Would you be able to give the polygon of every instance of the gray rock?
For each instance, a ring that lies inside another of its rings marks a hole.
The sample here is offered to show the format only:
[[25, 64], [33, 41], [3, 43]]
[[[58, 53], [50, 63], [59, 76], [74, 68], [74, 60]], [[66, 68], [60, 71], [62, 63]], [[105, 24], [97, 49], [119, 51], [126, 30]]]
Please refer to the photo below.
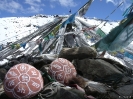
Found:
[[0, 94], [1, 96], [4, 92], [4, 90], [3, 83], [0, 83]]
[[0, 68], [0, 79], [3, 81], [7, 72], [7, 70], [3, 68]]
[[76, 68], [78, 72], [79, 70], [82, 74], [82, 76], [90, 80], [96, 81], [109, 84], [116, 84], [120, 82], [124, 76], [124, 74], [112, 64], [111, 64], [108, 62], [104, 60], [100, 59], [84, 59], [82, 60], [76, 60], [74, 61], [74, 65]]
[[86, 82], [87, 87], [86, 85], [85, 90], [85, 91], [87, 95], [91, 95], [90, 94], [94, 96], [106, 95], [107, 93], [110, 89], [109, 87], [108, 87], [104, 84], [92, 81], [90, 81]]
[[117, 93], [117, 94], [113, 92], [112, 91], [109, 95], [113, 98], [111, 99], [133, 99], [133, 84], [129, 84], [131, 85], [124, 85], [120, 87], [115, 90]]
[[78, 59], [91, 58], [96, 58], [97, 54], [97, 52], [90, 47], [79, 47], [77, 48], [63, 48], [60, 52], [58, 57], [60, 58], [64, 58], [69, 60], [72, 61], [74, 59]]

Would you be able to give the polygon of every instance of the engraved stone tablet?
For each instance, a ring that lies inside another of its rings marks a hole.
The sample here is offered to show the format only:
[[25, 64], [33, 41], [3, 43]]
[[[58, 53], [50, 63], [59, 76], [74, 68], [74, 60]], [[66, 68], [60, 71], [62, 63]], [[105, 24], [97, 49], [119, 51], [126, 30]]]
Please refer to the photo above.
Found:
[[42, 90], [43, 86], [43, 79], [40, 73], [37, 69], [30, 65], [29, 64], [21, 63], [22, 64], [18, 64], [12, 67], [7, 73], [5, 77], [4, 84], [4, 88], [5, 92], [10, 98], [23, 99], [30, 98], [34, 96], [40, 91]]
[[73, 64], [69, 61], [63, 58], [59, 58], [55, 60], [50, 64], [50, 66], [48, 72], [52, 77], [53, 78], [59, 82], [64, 84], [68, 84], [69, 80], [71, 80], [75, 75], [76, 77], [77, 72], [76, 74], [76, 70]]

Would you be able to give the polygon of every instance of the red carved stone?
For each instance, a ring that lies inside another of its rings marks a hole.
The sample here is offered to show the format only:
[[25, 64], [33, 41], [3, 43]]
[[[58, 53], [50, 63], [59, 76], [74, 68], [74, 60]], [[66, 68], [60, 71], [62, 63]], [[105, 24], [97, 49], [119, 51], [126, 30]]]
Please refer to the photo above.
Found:
[[5, 77], [4, 84], [4, 88], [5, 92], [10, 98], [23, 99], [30, 98], [34, 96], [39, 92], [42, 90], [43, 86], [43, 79], [40, 73], [37, 69], [30, 65], [29, 64], [21, 63], [22, 64], [18, 64], [12, 67], [7, 73]]
[[75, 75], [76, 77], [77, 72], [76, 74], [76, 70], [73, 64], [69, 61], [63, 58], [59, 58], [55, 60], [50, 64], [50, 66], [48, 72], [52, 77], [53, 78], [59, 82], [64, 84], [68, 84], [69, 80], [71, 80]]

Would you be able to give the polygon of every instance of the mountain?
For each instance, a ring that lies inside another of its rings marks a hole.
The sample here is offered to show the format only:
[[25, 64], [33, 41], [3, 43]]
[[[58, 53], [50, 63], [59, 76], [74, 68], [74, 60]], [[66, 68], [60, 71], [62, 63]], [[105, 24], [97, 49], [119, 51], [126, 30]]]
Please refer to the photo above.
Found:
[[[0, 45], [8, 46], [11, 42], [14, 42], [19, 40], [28, 35], [30, 35], [32, 36], [34, 32], [41, 28], [42, 26], [51, 22], [57, 18], [58, 17], [66, 17], [69, 15], [64, 16], [60, 15], [46, 15], [38, 14], [40, 15], [36, 15], [28, 17], [10, 17], [0, 18], [0, 31], [1, 29], [0, 38], [1, 36], [0, 41]], [[108, 34], [110, 30], [119, 25], [119, 21], [112, 21], [100, 19], [95, 18], [91, 18], [77, 17], [79, 20], [84, 21], [84, 23], [88, 25], [93, 27], [94, 26], [98, 27], [94, 30], [96, 31], [99, 27], [104, 33], [105, 31], [105, 34]], [[124, 61], [122, 59], [112, 56], [111, 55], [107, 53], [105, 56], [106, 58], [110, 58], [120, 62], [121, 63], [125, 65]], [[37, 36], [34, 41], [38, 38]], [[130, 50], [131, 48], [132, 44], [131, 46], [130, 44]], [[3, 61], [0, 62], [3, 64]], [[26, 52], [27, 51], [23, 52], [26, 53]], [[33, 42], [32, 40], [31, 42]], [[132, 61], [131, 59], [130, 61]]]
[[14, 17], [0, 18], [0, 28], [1, 32], [0, 35], [1, 39], [0, 40], [0, 44], [6, 44], [8, 42], [13, 42], [21, 38], [26, 36], [27, 35], [32, 33], [36, 30], [41, 26], [45, 24], [54, 20], [54, 16], [41, 17], [38, 15], [39, 16], [34, 17], [36, 16], [28, 17]]
[[[55, 16], [50, 15], [46, 15], [38, 14], [40, 15], [36, 15], [29, 17], [12, 17], [0, 18], [0, 28], [1, 32], [0, 35], [1, 39], [0, 40], [0, 44], [6, 44], [8, 42], [13, 42], [33, 32], [39, 28], [41, 26], [45, 24], [54, 20], [55, 18]], [[92, 18], [94, 19], [90, 18], [90, 19], [81, 18], [79, 19], [85, 20], [88, 24], [93, 25], [99, 25], [99, 27], [103, 27], [101, 29], [106, 33], [107, 33], [113, 28], [119, 24], [119, 22], [113, 22], [115, 21], [109, 22], [105, 20], [103, 20]]]

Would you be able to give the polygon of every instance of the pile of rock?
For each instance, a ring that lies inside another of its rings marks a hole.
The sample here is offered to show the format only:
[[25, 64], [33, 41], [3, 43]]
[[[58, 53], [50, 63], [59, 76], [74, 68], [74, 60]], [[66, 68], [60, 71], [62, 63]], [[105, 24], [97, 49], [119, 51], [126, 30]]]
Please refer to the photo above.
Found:
[[[97, 52], [91, 48], [89, 47], [81, 47], [77, 48], [63, 48], [59, 54], [54, 57], [46, 57], [47, 55], [40, 56], [38, 57], [26, 56], [22, 56], [18, 58], [14, 59], [12, 59], [6, 64], [2, 66], [1, 65], [0, 72], [1, 86], [0, 93], [1, 91], [0, 98], [1, 99], [7, 98], [10, 99], [10, 95], [5, 94], [5, 89], [4, 91], [5, 84], [3, 84], [7, 76], [5, 76], [10, 70], [12, 67], [22, 63], [26, 63], [31, 65], [35, 67], [42, 75], [44, 82], [43, 89], [39, 92], [35, 94], [37, 95], [31, 98], [32, 99], [84, 99], [115, 99], [132, 99], [133, 97], [133, 84], [132, 73], [132, 69], [129, 68], [113, 60], [105, 58], [96, 58], [97, 54]], [[27, 98], [25, 97], [20, 97], [20, 99]]]

